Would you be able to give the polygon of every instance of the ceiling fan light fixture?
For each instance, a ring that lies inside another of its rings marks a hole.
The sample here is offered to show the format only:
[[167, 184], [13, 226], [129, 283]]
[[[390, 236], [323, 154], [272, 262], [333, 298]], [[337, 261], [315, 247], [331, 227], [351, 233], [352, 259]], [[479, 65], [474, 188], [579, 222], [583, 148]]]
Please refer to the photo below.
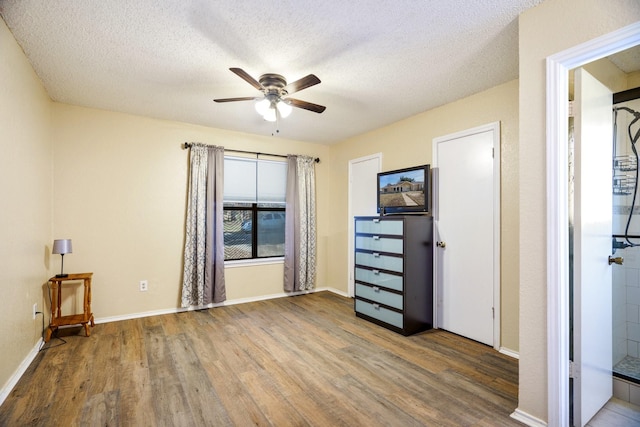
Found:
[[287, 103], [283, 100], [280, 100], [276, 105], [276, 107], [281, 117], [284, 118], [288, 117], [291, 113], [292, 111], [292, 107]]
[[255, 108], [258, 113], [263, 116], [265, 115], [270, 108], [271, 104], [271, 102], [266, 98], [262, 98], [255, 103]]
[[269, 107], [263, 115], [264, 120], [271, 122], [275, 122], [277, 118], [276, 112], [276, 108], [274, 107]]

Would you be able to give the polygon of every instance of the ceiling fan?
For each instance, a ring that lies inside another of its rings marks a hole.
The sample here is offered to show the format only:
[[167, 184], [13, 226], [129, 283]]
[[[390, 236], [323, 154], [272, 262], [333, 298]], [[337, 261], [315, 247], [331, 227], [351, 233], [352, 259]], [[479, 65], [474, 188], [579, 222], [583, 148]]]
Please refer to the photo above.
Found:
[[327, 107], [302, 100], [286, 97], [289, 95], [315, 85], [321, 83], [320, 79], [316, 75], [310, 74], [294, 82], [287, 84], [286, 79], [279, 74], [269, 73], [261, 75], [257, 81], [242, 69], [238, 68], [230, 68], [231, 71], [246, 81], [254, 87], [263, 93], [263, 97], [242, 97], [234, 98], [214, 99], [215, 102], [223, 103], [224, 102], [247, 101], [253, 100], [257, 101], [255, 105], [256, 110], [268, 121], [276, 121], [277, 117], [286, 117], [291, 113], [292, 107], [296, 107], [318, 113], [322, 113]]

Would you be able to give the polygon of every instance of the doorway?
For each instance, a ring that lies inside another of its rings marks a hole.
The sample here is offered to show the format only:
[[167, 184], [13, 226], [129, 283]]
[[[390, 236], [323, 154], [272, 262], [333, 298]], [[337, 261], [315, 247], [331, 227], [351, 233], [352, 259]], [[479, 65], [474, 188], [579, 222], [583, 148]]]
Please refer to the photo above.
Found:
[[571, 237], [569, 254], [570, 276], [570, 355], [575, 368], [570, 383], [573, 426], [583, 427], [612, 398], [612, 296], [611, 285], [613, 268], [607, 260], [611, 253], [612, 217], [611, 213], [612, 197], [611, 187], [612, 177], [611, 165], [612, 151], [611, 136], [614, 128], [611, 117], [612, 103], [612, 91], [584, 69], [575, 69], [574, 118], [569, 117], [570, 128], [569, 137], [570, 155], [568, 160], [570, 197], [568, 201], [570, 209], [569, 233]]
[[601, 58], [637, 46], [640, 40], [640, 22], [554, 55], [547, 58], [547, 119], [547, 247], [547, 350], [548, 357], [547, 382], [548, 386], [547, 401], [549, 425], [567, 426], [569, 418], [569, 358], [567, 340], [569, 333], [568, 274], [568, 234], [566, 228], [568, 221], [567, 191], [565, 183], [568, 182], [567, 159], [568, 109], [567, 102], [568, 73], [570, 69], [576, 68]]

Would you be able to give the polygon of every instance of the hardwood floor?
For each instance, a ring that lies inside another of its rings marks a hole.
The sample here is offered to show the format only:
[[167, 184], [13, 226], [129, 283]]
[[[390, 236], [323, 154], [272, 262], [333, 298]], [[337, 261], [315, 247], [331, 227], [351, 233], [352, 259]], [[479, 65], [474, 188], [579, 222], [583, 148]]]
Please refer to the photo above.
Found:
[[[88, 339], [81, 334], [63, 337], [68, 343], [41, 351], [0, 408], [0, 426], [32, 425], [37, 426], [251, 426], [522, 426], [509, 416], [517, 406], [518, 362], [486, 346], [443, 331], [429, 331], [406, 338], [354, 316], [352, 299], [326, 292], [308, 295], [96, 325]], [[47, 346], [55, 346], [62, 342], [53, 338]]]

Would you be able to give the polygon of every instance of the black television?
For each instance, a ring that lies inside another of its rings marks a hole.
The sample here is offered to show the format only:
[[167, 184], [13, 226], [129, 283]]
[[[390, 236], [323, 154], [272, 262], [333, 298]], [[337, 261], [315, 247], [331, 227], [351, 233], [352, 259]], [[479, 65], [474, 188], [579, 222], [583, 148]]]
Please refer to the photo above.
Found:
[[429, 213], [430, 191], [430, 164], [377, 173], [377, 210], [380, 215], [412, 213]]

